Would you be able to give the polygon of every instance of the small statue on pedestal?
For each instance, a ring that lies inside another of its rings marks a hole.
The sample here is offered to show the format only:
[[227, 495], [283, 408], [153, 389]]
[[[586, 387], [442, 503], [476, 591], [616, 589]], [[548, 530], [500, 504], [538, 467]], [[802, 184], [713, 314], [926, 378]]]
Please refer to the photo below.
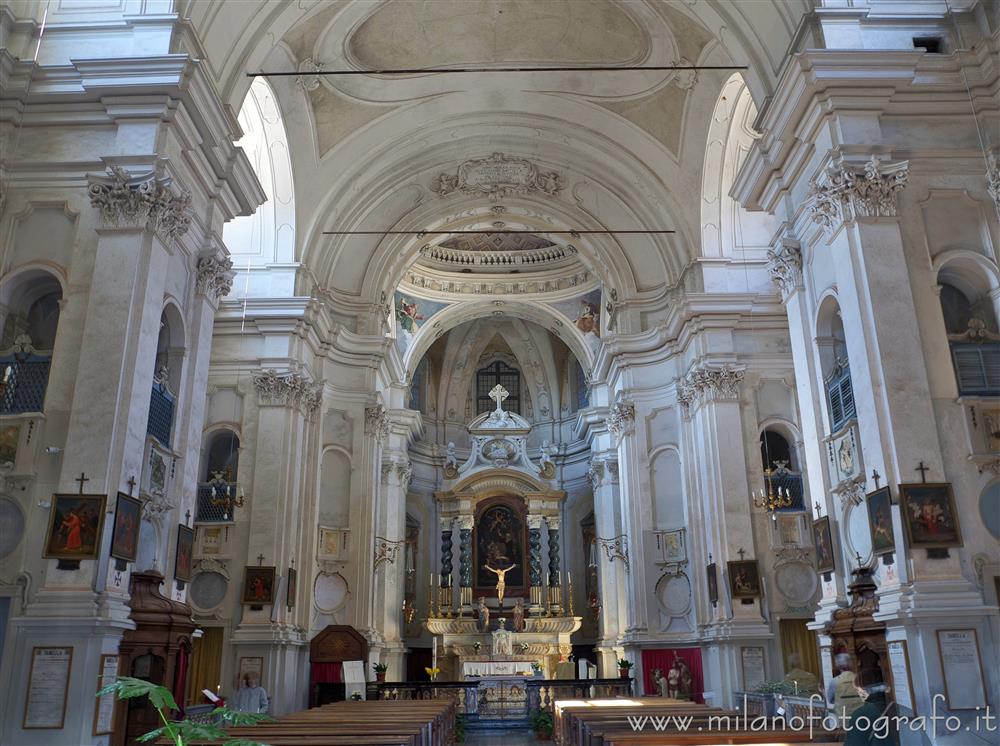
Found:
[[490, 616], [490, 611], [485, 602], [485, 596], [480, 596], [477, 612], [478, 622], [478, 627], [480, 631], [485, 632], [489, 630]]
[[668, 697], [676, 699], [679, 698], [680, 690], [681, 673], [678, 662], [680, 660], [676, 657], [668, 673], [666, 690]]
[[518, 598], [513, 609], [513, 632], [523, 632], [525, 629], [525, 610], [523, 598]]

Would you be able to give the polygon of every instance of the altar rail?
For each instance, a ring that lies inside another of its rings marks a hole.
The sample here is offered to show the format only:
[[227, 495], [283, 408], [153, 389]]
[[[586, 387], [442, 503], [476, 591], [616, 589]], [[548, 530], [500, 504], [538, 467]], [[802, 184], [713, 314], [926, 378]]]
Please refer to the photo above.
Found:
[[[538, 708], [550, 710], [556, 700], [575, 699], [627, 697], [632, 695], [632, 679], [618, 678], [596, 679], [557, 679], [525, 678], [524, 682], [526, 691], [528, 713]], [[367, 699], [394, 700], [421, 700], [444, 699], [453, 701], [456, 705], [458, 712], [472, 718], [478, 718], [478, 692], [481, 681], [477, 680], [458, 682], [437, 682], [425, 681], [403, 682], [369, 682], [367, 686]]]

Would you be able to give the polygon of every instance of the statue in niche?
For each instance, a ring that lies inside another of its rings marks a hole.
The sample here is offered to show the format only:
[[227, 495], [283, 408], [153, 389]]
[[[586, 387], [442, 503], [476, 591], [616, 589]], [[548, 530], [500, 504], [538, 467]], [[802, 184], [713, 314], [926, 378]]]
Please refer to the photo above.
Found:
[[490, 619], [490, 611], [485, 602], [485, 596], [480, 596], [477, 612], [479, 630], [483, 632], [488, 631]]
[[518, 598], [513, 609], [513, 628], [514, 632], [523, 632], [525, 629], [525, 610], [523, 598]]

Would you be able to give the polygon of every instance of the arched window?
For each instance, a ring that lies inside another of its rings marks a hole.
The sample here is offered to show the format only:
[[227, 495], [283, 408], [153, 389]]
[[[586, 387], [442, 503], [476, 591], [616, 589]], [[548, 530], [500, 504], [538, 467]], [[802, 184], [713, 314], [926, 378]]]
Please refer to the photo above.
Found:
[[962, 395], [1000, 396], [1000, 336], [997, 332], [996, 318], [989, 298], [984, 294], [977, 294], [976, 289], [967, 283], [967, 289], [963, 290], [947, 281], [941, 281], [940, 300], [959, 391]]
[[804, 510], [804, 492], [802, 476], [799, 472], [794, 450], [786, 437], [774, 429], [768, 428], [761, 431], [760, 440], [761, 462], [764, 473], [764, 493], [787, 491], [792, 500], [791, 505], [781, 509], [793, 511]]
[[160, 326], [154, 363], [154, 375], [152, 385], [149, 414], [147, 422], [147, 434], [153, 437], [166, 447], [170, 446], [184, 350], [184, 341], [183, 325], [175, 306], [168, 305], [161, 314]]
[[43, 272], [31, 272], [21, 277], [21, 281], [6, 285], [0, 293], [0, 397], [0, 414], [13, 414], [27, 412], [42, 412], [60, 314], [61, 287], [55, 278]]
[[230, 430], [221, 430], [213, 433], [209, 441], [205, 459], [205, 468], [203, 474], [203, 482], [210, 482], [216, 474], [221, 474], [225, 482], [235, 483], [237, 479], [240, 443], [238, 436]]
[[826, 392], [831, 434], [837, 432], [846, 426], [848, 422], [856, 417], [856, 409], [844, 328], [839, 306], [834, 298], [828, 297], [823, 302], [820, 309], [816, 340], [819, 350]]
[[477, 415], [491, 411], [496, 407], [495, 401], [490, 398], [490, 391], [497, 385], [502, 386], [509, 394], [508, 398], [502, 403], [505, 410], [520, 414], [520, 393], [521, 375], [518, 369], [508, 366], [504, 361], [497, 361], [478, 370], [476, 375], [477, 409]]
[[765, 470], [770, 469], [775, 470], [781, 468], [792, 469], [792, 455], [791, 448], [786, 438], [778, 432], [771, 430], [764, 430], [761, 434], [760, 442], [762, 466]]

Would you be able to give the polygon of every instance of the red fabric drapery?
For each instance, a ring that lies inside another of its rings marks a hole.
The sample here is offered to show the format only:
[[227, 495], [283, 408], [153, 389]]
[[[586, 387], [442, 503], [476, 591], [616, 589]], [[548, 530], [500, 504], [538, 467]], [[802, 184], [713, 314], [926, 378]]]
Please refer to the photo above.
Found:
[[312, 685], [324, 683], [343, 683], [342, 662], [330, 662], [326, 663], [318, 662], [313, 662], [311, 665], [311, 670], [310, 680]]
[[692, 676], [692, 696], [695, 702], [704, 703], [703, 693], [704, 685], [702, 658], [700, 648], [687, 648], [642, 649], [643, 684], [645, 693], [651, 695], [658, 695], [658, 690], [652, 678], [653, 670], [657, 668], [661, 669], [663, 676], [667, 676], [675, 657], [683, 659], [690, 668]]

